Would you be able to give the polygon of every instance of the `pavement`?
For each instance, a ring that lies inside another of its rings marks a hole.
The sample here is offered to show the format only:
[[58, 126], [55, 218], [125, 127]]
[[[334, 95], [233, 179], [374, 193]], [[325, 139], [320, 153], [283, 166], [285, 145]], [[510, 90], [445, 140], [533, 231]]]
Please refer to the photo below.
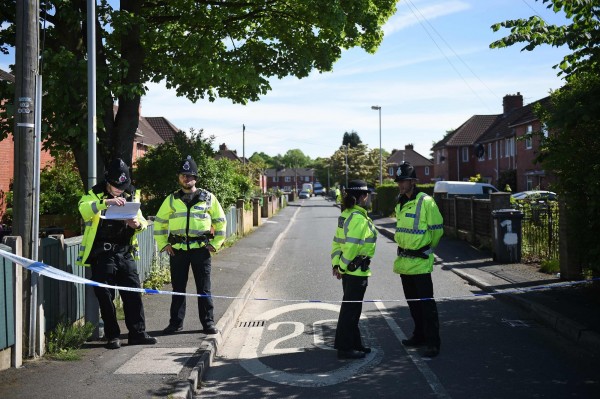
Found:
[[[168, 323], [170, 297], [166, 295], [144, 295], [147, 331], [160, 340], [156, 346], [128, 346], [126, 338], [126, 328], [122, 328], [123, 347], [118, 350], [105, 350], [103, 341], [89, 342], [83, 347], [81, 360], [68, 362], [41, 359], [26, 361], [22, 368], [0, 371], [0, 397], [9, 399], [18, 398], [44, 398], [51, 397], [74, 398], [192, 398], [201, 385], [202, 378], [216, 352], [236, 323], [255, 284], [264, 271], [296, 213], [298, 205], [292, 203], [270, 219], [263, 219], [263, 225], [231, 246], [220, 251], [213, 259], [212, 282], [215, 306], [215, 318], [220, 333], [213, 336], [201, 333], [195, 298], [189, 298], [183, 332], [163, 337], [161, 331]], [[500, 264], [492, 261], [491, 253], [475, 248], [463, 241], [444, 237], [436, 251], [437, 265], [455, 273], [479, 288], [482, 295], [491, 295], [521, 307], [541, 322], [555, 329], [559, 334], [588, 350], [600, 353], [600, 291], [598, 285], [584, 284], [550, 288], [562, 282], [558, 276], [540, 273], [535, 266], [523, 264]], [[382, 235], [393, 239], [396, 219], [375, 217], [374, 222]], [[189, 275], [188, 292], [195, 293], [193, 277]]]

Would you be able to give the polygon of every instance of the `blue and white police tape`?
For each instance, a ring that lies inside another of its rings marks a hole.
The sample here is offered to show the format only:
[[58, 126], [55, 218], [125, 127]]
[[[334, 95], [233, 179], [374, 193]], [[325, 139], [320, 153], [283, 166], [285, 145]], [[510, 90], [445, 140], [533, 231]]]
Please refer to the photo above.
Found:
[[[99, 287], [151, 294], [178, 295], [196, 297], [205, 297], [209, 296], [214, 299], [245, 299], [244, 297], [209, 295], [187, 293], [183, 293], [153, 289], [116, 286], [101, 283], [78, 276], [56, 268], [49, 265], [22, 257], [0, 249], [0, 256], [5, 258], [22, 267], [33, 272], [52, 279], [62, 281]], [[489, 296], [503, 295], [517, 293], [523, 293], [531, 291], [538, 291], [589, 283], [597, 279], [589, 280], [562, 282], [555, 283], [531, 287], [506, 289], [498, 291], [468, 294], [470, 295], [412, 299], [375, 299], [359, 301], [326, 300], [312, 299], [294, 299], [272, 298], [264, 298], [252, 297], [246, 299], [261, 301], [290, 302], [327, 303], [358, 302], [366, 303], [383, 302], [401, 302], [434, 300], [439, 301], [472, 299]]]

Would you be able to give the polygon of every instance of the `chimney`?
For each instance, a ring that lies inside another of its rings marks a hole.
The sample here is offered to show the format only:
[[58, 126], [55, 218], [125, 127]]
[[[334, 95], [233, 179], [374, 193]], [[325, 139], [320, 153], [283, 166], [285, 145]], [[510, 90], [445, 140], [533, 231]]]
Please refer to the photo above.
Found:
[[409, 145], [405, 145], [405, 150], [413, 150], [414, 148], [413, 144], [407, 144]]
[[523, 96], [518, 91], [516, 95], [505, 95], [503, 99], [503, 111], [504, 115], [506, 115], [511, 112], [515, 110], [523, 107]]
[[223, 151], [227, 150], [227, 147], [225, 143], [221, 144], [219, 147], [219, 151]]

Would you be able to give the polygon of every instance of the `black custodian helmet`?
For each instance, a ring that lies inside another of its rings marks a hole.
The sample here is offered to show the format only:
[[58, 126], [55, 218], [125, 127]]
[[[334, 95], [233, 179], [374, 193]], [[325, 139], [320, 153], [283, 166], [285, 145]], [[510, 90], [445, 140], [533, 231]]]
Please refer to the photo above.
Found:
[[106, 169], [105, 175], [105, 179], [107, 183], [120, 190], [126, 190], [130, 187], [131, 181], [129, 170], [129, 168], [125, 162], [121, 158], [117, 158], [112, 160], [109, 164]]
[[178, 174], [189, 175], [196, 177], [198, 176], [198, 170], [197, 165], [193, 159], [189, 154], [181, 163], [178, 172]]
[[417, 179], [416, 174], [416, 172], [413, 166], [408, 162], [404, 161], [398, 168], [396, 173], [395, 182], [397, 182], [410, 179], [412, 180], [416, 180]]
[[370, 192], [366, 182], [361, 180], [353, 180], [348, 183], [348, 187], [345, 190], [347, 193], [356, 195], [365, 194]]

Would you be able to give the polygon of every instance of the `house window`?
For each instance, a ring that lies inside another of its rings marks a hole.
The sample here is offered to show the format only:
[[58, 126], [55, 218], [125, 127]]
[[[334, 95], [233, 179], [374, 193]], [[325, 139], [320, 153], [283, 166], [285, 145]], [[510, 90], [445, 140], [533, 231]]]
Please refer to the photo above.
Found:
[[430, 170], [428, 166], [425, 166], [425, 167], [424, 171], [426, 176], [429, 176], [430, 172]]
[[462, 162], [468, 162], [469, 158], [469, 154], [468, 147], [463, 147], [462, 150]]
[[533, 127], [532, 125], [528, 125], [527, 128], [525, 142], [525, 148], [528, 149], [532, 149], [532, 139]]
[[505, 154], [507, 157], [514, 156], [514, 138], [510, 138], [505, 140]]
[[291, 182], [291, 177], [289, 176], [285, 176], [285, 180], [286, 184], [287, 182]]
[[533, 190], [533, 181], [531, 177], [529, 175], [526, 180], [526, 190]]
[[273, 177], [273, 182], [279, 182], [279, 178], [280, 177], [277, 176]]
[[391, 166], [388, 170], [388, 175], [390, 176], [394, 176], [394, 168], [392, 167]]
[[488, 143], [488, 159], [491, 160], [492, 160], [492, 143]]

